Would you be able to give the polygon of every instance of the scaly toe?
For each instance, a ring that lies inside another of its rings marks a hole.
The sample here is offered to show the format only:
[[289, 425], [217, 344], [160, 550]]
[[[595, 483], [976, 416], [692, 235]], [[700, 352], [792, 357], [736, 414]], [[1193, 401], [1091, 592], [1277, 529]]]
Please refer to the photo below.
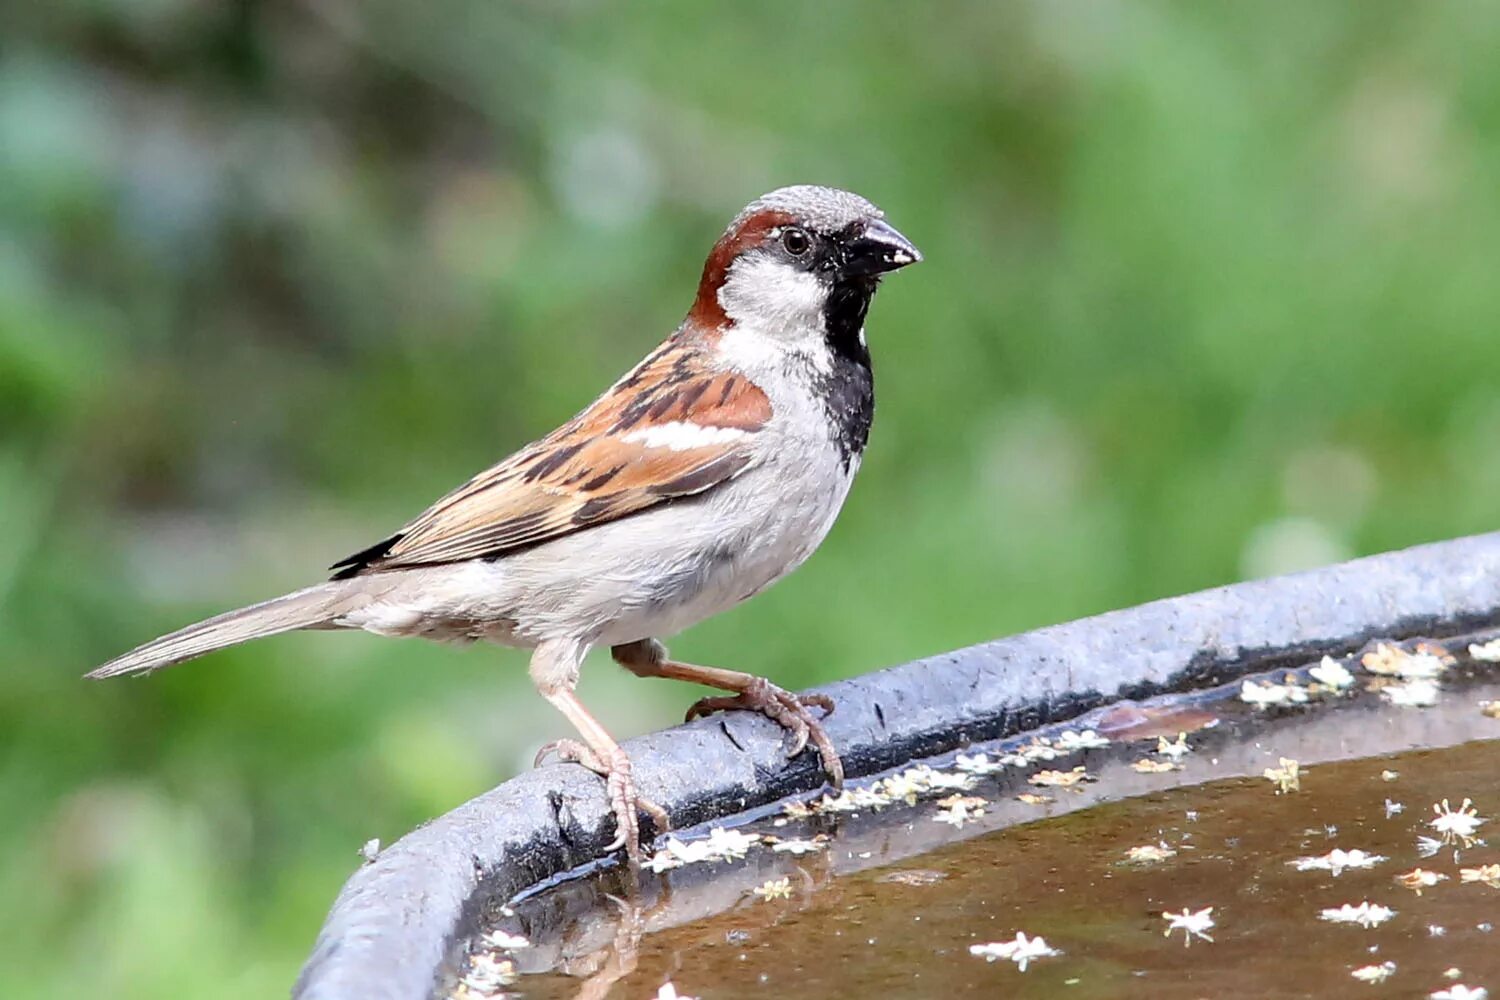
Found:
[[823, 768], [835, 788], [842, 788], [844, 773], [841, 759], [821, 722], [813, 718], [806, 706], [806, 701], [799, 704], [796, 717], [797, 725], [794, 730], [796, 737], [796, 743], [792, 756], [802, 751], [809, 740], [816, 746]]
[[731, 697], [706, 697], [693, 704], [686, 714], [687, 721], [719, 711], [743, 710], [760, 712], [788, 731], [791, 736], [791, 745], [788, 756], [795, 757], [811, 742], [817, 747], [822, 765], [835, 788], [842, 787], [844, 775], [841, 759], [820, 722], [811, 712], [812, 707], [821, 709], [825, 718], [833, 712], [835, 703], [829, 696], [821, 694], [797, 695], [786, 691], [761, 678], [756, 678], [741, 694]]
[[755, 706], [744, 703], [743, 696], [733, 697], [713, 696], [702, 698], [692, 704], [688, 709], [685, 715], [685, 722], [690, 722], [699, 717], [705, 717], [716, 712], [743, 709], [755, 710]]
[[813, 739], [819, 753], [823, 768], [828, 775], [832, 786], [836, 789], [842, 789], [844, 782], [844, 770], [841, 758], [833, 744], [821, 726], [816, 726], [813, 732]]
[[790, 733], [792, 737], [792, 745], [788, 752], [788, 757], [795, 757], [801, 753], [807, 745], [810, 735], [810, 728], [807, 721], [797, 714], [788, 713], [787, 717], [777, 719]]
[[640, 830], [638, 810], [646, 812], [655, 824], [658, 833], [671, 829], [669, 816], [659, 805], [638, 795], [635, 789], [630, 761], [623, 751], [616, 751], [606, 760], [590, 747], [576, 740], [560, 739], [544, 746], [537, 752], [536, 763], [539, 767], [548, 755], [556, 754], [558, 761], [576, 763], [606, 778], [606, 793], [617, 824], [617, 835], [605, 848], [607, 854], [625, 848], [631, 864], [638, 867], [641, 859]]
[[639, 839], [639, 822], [636, 811], [639, 798], [635, 791], [628, 761], [622, 754], [611, 762], [612, 766], [607, 779], [607, 792], [617, 824], [617, 835], [606, 848], [609, 853], [624, 847], [632, 867], [638, 867], [641, 859], [641, 849]]
[[817, 707], [823, 710], [825, 718], [833, 713], [835, 709], [835, 702], [831, 697], [821, 694], [806, 694], [808, 695], [793, 696], [804, 708], [811, 707]]
[[598, 774], [605, 775], [607, 770], [592, 749], [577, 740], [569, 739], [561, 739], [545, 744], [538, 750], [533, 763], [533, 767], [540, 767], [548, 756], [555, 754], [560, 763], [577, 763]]
[[669, 815], [664, 808], [652, 800], [643, 797], [637, 796], [636, 802], [638, 809], [644, 812], [651, 818], [655, 834], [662, 834], [670, 831], [672, 827]]

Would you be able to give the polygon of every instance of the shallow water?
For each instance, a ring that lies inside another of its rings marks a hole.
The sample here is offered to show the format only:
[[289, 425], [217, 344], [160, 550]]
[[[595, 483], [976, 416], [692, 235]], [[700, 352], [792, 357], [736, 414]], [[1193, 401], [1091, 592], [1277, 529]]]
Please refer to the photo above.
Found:
[[[507, 989], [528, 999], [585, 996], [653, 997], [669, 979], [684, 996], [820, 998], [852, 996], [1223, 997], [1423, 996], [1461, 984], [1500, 990], [1500, 880], [1464, 882], [1461, 871], [1500, 862], [1500, 846], [1454, 842], [1425, 857], [1418, 838], [1443, 836], [1431, 826], [1434, 803], [1473, 798], [1480, 818], [1500, 809], [1500, 721], [1480, 714], [1479, 702], [1500, 697], [1500, 687], [1453, 674], [1434, 708], [1400, 708], [1385, 703], [1374, 683], [1328, 702], [1266, 713], [1229, 698], [1195, 720], [1218, 723], [1191, 735], [1181, 771], [1142, 775], [1128, 767], [1157, 745], [1120, 736], [1107, 748], [982, 778], [965, 794], [986, 800], [984, 817], [958, 830], [937, 821], [934, 801], [753, 827], [782, 836], [833, 833], [829, 849], [797, 858], [758, 848], [742, 860], [705, 863], [646, 878], [635, 907], [608, 901], [600, 893], [624, 891], [617, 873], [561, 886], [522, 901], [500, 924], [528, 935], [531, 946], [507, 953], [526, 974]], [[1011, 941], [1019, 930], [1062, 953], [1033, 960], [1027, 968], [970, 954], [971, 944]], [[1319, 912], [1368, 900], [1395, 912], [1374, 928], [1326, 922]], [[1335, 849], [1384, 856], [1366, 869], [1298, 871], [1295, 860], [1325, 856]], [[1210, 940], [1166, 932], [1165, 912], [1199, 911], [1212, 906]], [[1071, 788], [1035, 788], [1028, 780], [1042, 766], [1065, 772], [1081, 764], [1094, 781]], [[1301, 760], [1300, 789], [1283, 794], [1259, 772], [1286, 757]], [[1417, 866], [1447, 877], [1417, 893], [1396, 879]], [[1176, 853], [1152, 863], [1127, 863], [1129, 849], [1159, 845]], [[1395, 963], [1385, 982], [1368, 986], [1350, 972]], [[764, 900], [753, 891], [784, 876], [791, 896]], [[1500, 819], [1476, 830], [1500, 839]], [[1053, 801], [1019, 802], [1022, 793], [1043, 794]]]

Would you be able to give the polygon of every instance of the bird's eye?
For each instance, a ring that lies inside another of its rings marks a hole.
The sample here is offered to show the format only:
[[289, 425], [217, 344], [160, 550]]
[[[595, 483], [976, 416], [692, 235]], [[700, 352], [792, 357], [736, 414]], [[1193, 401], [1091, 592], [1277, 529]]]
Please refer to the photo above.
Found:
[[799, 257], [805, 254], [811, 247], [811, 238], [805, 230], [795, 227], [789, 227], [783, 231], [781, 238], [782, 245], [789, 254], [795, 257]]

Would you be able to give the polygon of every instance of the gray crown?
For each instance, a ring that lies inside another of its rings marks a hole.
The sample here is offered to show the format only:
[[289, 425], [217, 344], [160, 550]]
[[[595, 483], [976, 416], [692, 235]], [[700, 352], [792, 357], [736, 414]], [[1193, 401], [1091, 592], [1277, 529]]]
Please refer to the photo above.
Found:
[[793, 185], [772, 191], [751, 202], [736, 218], [730, 228], [756, 213], [767, 210], [783, 211], [796, 215], [812, 228], [825, 233], [836, 232], [855, 222], [882, 218], [884, 213], [867, 199], [848, 191], [815, 185]]

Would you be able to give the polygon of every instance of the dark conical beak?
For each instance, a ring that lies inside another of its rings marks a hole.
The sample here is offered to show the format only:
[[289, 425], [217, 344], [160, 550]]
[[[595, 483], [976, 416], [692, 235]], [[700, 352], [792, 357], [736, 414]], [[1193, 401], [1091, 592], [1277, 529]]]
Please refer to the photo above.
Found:
[[849, 240], [845, 245], [841, 270], [847, 276], [875, 275], [896, 270], [922, 260], [922, 255], [912, 243], [892, 226], [882, 220], [875, 220], [865, 225], [863, 232]]

